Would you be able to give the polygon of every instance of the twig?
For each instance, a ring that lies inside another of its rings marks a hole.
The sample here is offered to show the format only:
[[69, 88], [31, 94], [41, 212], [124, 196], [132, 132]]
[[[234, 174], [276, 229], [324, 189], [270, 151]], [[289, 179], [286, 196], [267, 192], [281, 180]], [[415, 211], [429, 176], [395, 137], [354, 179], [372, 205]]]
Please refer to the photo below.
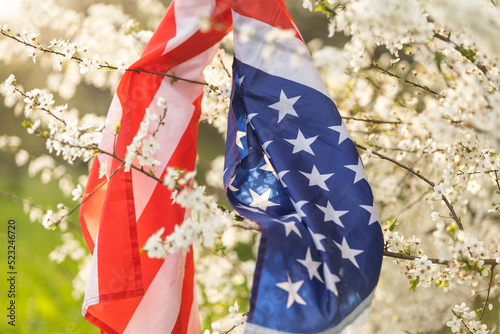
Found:
[[487, 296], [484, 305], [482, 309], [481, 315], [479, 320], [481, 320], [482, 321], [485, 310], [489, 303], [490, 294], [492, 286], [492, 283], [494, 275], [494, 271], [496, 267], [496, 263], [494, 264], [493, 264], [490, 270], [491, 270], [489, 284], [487, 292]]
[[[168, 71], [163, 73], [138, 68], [136, 69], [132, 68], [128, 68], [124, 70], [127, 71], [141, 73], [145, 73], [163, 76], [172, 78], [174, 80], [184, 81], [186, 82], [203, 85], [209, 85], [205, 82], [201, 82], [178, 77], [174, 74], [168, 74]], [[16, 36], [7, 34], [3, 31], [1, 31], [1, 34], [9, 38], [14, 40], [19, 43], [23, 44], [26, 46], [31, 47], [44, 53], [51, 53], [60, 56], [65, 57], [65, 55], [61, 52], [40, 46], [34, 45], [20, 39], [16, 38]], [[111, 70], [118, 70], [118, 67], [110, 65], [106, 63], [105, 64], [101, 64], [99, 68], [105, 68]], [[83, 59], [75, 55], [72, 55], [71, 59], [75, 60], [78, 62], [83, 62]]]
[[500, 184], [498, 175], [497, 170], [494, 171], [495, 175], [495, 179], [497, 186], [497, 187], [499, 190], [500, 192]]
[[379, 70], [382, 72], [403, 82], [419, 88], [422, 89], [439, 97], [441, 97], [441, 95], [433, 90], [426, 86], [423, 86], [419, 84], [406, 79], [406, 78], [401, 77], [394, 73], [390, 72], [387, 70], [381, 67], [377, 64], [375, 63], [371, 63], [370, 65], [371, 67]]
[[398, 212], [394, 213], [393, 212], [393, 217], [385, 218], [387, 219], [382, 219], [382, 221], [392, 220], [394, 219], [417, 204], [424, 198], [427, 193], [426, 191], [419, 196], [419, 198], [403, 207]]
[[360, 118], [345, 116], [341, 118], [343, 119], [350, 120], [367, 122], [379, 124], [402, 124], [402, 122], [400, 121], [391, 121], [377, 120], [365, 118]]
[[[37, 109], [45, 111], [47, 113], [63, 124], [66, 125], [66, 122], [62, 119], [58, 117], [49, 109], [43, 107], [39, 107], [40, 105], [40, 103], [36, 101], [33, 101], [34, 105], [38, 106]], [[30, 97], [20, 89], [18, 87], [14, 87], [14, 88], [18, 93], [26, 98], [31, 99]]]
[[486, 67], [484, 65], [476, 63], [476, 62], [471, 59], [469, 55], [468, 55], [464, 52], [465, 48], [462, 47], [457, 44], [451, 40], [449, 36], [444, 36], [438, 33], [434, 33], [434, 37], [435, 37], [443, 41], [453, 44], [455, 49], [456, 50], [466, 58], [470, 60], [481, 72], [486, 75], [488, 71]]
[[[385, 160], [389, 161], [406, 170], [412, 174], [416, 176], [428, 184], [432, 187], [435, 187], [435, 183], [430, 180], [419, 173], [414, 171], [413, 169], [409, 167], [404, 165], [399, 162], [380, 153], [376, 151], [372, 151], [373, 154]], [[462, 224], [452, 205], [448, 200], [445, 195], [442, 195], [442, 198], [449, 210], [453, 218], [460, 230], [464, 229]], [[354, 144], [359, 148], [363, 150], [367, 150], [367, 148], [358, 144]]]
[[[411, 261], [416, 259], [420, 259], [422, 257], [406, 254], [396, 253], [385, 250], [384, 250], [383, 254], [384, 256], [398, 259], [409, 260]], [[446, 265], [450, 265], [456, 263], [452, 260], [446, 260], [440, 261], [439, 259], [433, 258], [428, 258], [428, 260], [435, 264]], [[485, 262], [483, 263], [486, 265], [496, 266], [497, 264], [496, 259], [480, 259]]]

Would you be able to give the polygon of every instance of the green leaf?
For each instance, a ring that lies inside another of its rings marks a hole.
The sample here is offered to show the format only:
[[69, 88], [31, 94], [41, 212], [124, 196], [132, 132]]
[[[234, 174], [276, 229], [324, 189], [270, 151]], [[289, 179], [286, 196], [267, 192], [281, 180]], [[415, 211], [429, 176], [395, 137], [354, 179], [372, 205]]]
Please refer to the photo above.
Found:
[[220, 252], [221, 254], [225, 255], [225, 250], [226, 252], [227, 247], [225, 246], [220, 242], [216, 242], [216, 243], [214, 247], [215, 252], [218, 253]]
[[459, 50], [462, 54], [472, 62], [476, 61], [475, 60], [476, 52], [471, 49], [466, 49], [462, 47], [460, 47]]
[[394, 221], [388, 220], [389, 224], [390, 222], [389, 231], [393, 232], [391, 231], [395, 231], [394, 230], [398, 224], [398, 219], [397, 217]]
[[439, 52], [436, 52], [435, 55], [435, 60], [438, 64], [442, 61], [444, 61], [447, 57], [443, 54]]
[[410, 289], [415, 292], [418, 284], [419, 284], [419, 278], [417, 277], [416, 279], [412, 280], [410, 280], [411, 285]]

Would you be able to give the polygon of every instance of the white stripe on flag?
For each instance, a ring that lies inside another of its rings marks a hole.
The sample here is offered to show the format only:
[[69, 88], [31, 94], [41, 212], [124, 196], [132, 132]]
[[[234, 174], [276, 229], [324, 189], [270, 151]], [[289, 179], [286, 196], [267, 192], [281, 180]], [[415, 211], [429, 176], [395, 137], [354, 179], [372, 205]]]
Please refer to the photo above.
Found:
[[[160, 166], [155, 166], [153, 170], [156, 176], [159, 177], [167, 165], [191, 120], [194, 110], [194, 102], [202, 93], [202, 86], [199, 84], [195, 84], [183, 81], [178, 81], [173, 84], [171, 82], [172, 78], [166, 77], [163, 80], [153, 100], [148, 108], [152, 114], [154, 113], [159, 115], [163, 113], [162, 109], [156, 105], [159, 97], [166, 99], [168, 106], [165, 123], [155, 137], [160, 146], [159, 150], [153, 156], [162, 163]], [[136, 218], [137, 222], [158, 184], [158, 182], [138, 171], [131, 169], [132, 173]], [[179, 77], [199, 81], [203, 81], [203, 76], [199, 75], [213, 57], [218, 48], [219, 44], [211, 48], [191, 59], [172, 69], [170, 73], [175, 73]], [[151, 133], [156, 127], [158, 123], [151, 123], [149, 129]]]
[[233, 11], [233, 27], [235, 36], [241, 36], [246, 34], [244, 30], [250, 29], [253, 33], [247, 41], [241, 41], [235, 37], [234, 42], [235, 56], [240, 61], [244, 59], [244, 63], [272, 75], [300, 83], [317, 90], [330, 98], [328, 91], [321, 78], [303, 41], [293, 36], [286, 40], [286, 46], [282, 47], [274, 41], [270, 41], [266, 46], [272, 48], [272, 55], [265, 60], [262, 53], [263, 49], [262, 45], [263, 41], [267, 41], [266, 36], [277, 36], [285, 34], [272, 26], [249, 17], [243, 16]]
[[[171, 39], [167, 42], [163, 55], [176, 48], [200, 29], [200, 18], [209, 18], [215, 6], [216, 1], [212, 0], [184, 0], [182, 1], [175, 1], [176, 36]], [[197, 12], [193, 13], [193, 8], [197, 8]]]
[[123, 334], [163, 333], [171, 333], [176, 323], [180, 308], [182, 299], [182, 288], [184, 276], [185, 258], [180, 252], [169, 255], [156, 275], [130, 320]]
[[86, 291], [82, 308], [82, 313], [84, 317], [86, 313], [88, 308], [89, 307], [99, 303], [99, 294], [98, 271], [98, 255], [97, 257], [98, 249], [98, 239], [96, 236], [96, 239], [91, 265], [89, 276], [86, 288]]
[[[122, 110], [121, 103], [117, 94], [115, 93], [108, 112], [102, 137], [99, 147], [101, 150], [112, 153], [115, 143], [116, 126], [121, 123], [122, 114]], [[111, 172], [112, 162], [113, 158], [109, 155], [99, 154], [97, 157], [101, 165], [107, 161], [108, 171], [106, 177], [110, 177], [112, 170]]]

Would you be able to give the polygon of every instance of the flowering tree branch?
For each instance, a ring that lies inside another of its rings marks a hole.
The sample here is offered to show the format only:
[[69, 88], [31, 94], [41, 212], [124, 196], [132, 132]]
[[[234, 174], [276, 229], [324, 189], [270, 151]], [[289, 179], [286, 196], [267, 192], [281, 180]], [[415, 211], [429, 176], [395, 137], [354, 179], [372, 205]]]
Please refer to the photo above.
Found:
[[[403, 164], [376, 151], [372, 151], [373, 154], [385, 160], [389, 161], [398, 166], [406, 170], [412, 174], [416, 176], [434, 188], [436, 184], [421, 174], [421, 173], [414, 170], [408, 166], [403, 165]], [[449, 210], [453, 218], [460, 230], [464, 229], [460, 219], [456, 213], [453, 207], [444, 194], [442, 194], [442, 199], [445, 203]], [[367, 148], [359, 144], [356, 144], [357, 147], [363, 150], [367, 150]]]
[[493, 284], [493, 282], [494, 272], [496, 268], [497, 262], [493, 263], [490, 270], [491, 271], [488, 286], [487, 294], [486, 299], [483, 306], [479, 320], [481, 320], [482, 321], [485, 311], [489, 304], [490, 295]]
[[409, 80], [396, 74], [395, 72], [391, 72], [381, 67], [380, 67], [378, 63], [374, 61], [374, 62], [370, 64], [371, 67], [376, 69], [380, 71], [380, 72], [389, 76], [397, 79], [401, 82], [408, 84], [414, 87], [417, 87], [438, 97], [441, 97], [441, 95], [435, 91], [426, 86], [423, 86], [415, 82]]
[[[74, 60], [82, 64], [89, 64], [91, 60], [79, 56], [77, 47], [74, 45], [70, 45], [70, 51], [64, 53], [61, 51], [55, 50], [50, 47], [44, 47], [33, 37], [28, 41], [23, 40], [22, 37], [9, 31], [1, 30], [0, 33], [4, 36], [33, 49], [43, 53], [53, 54], [62, 57], [66, 60]], [[167, 77], [172, 78], [173, 81], [183, 81], [195, 84], [208, 85], [206, 82], [200, 82], [179, 77], [174, 74], [169, 74], [168, 70], [164, 73], [141, 69], [126, 68], [122, 66], [117, 66], [109, 64], [107, 61], [100, 61], [93, 65], [98, 69], [121, 70], [139, 73], [145, 73]], [[86, 53], [86, 50], [82, 51]]]

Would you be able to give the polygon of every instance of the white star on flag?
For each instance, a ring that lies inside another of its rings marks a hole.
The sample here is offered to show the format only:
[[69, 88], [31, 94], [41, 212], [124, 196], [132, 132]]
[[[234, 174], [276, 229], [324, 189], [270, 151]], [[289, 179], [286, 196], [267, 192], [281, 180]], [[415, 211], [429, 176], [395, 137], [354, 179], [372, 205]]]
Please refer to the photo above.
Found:
[[325, 252], [327, 251], [325, 249], [321, 242], [321, 240], [323, 240], [327, 238], [323, 235], [319, 233], [314, 233], [309, 227], [308, 229], [310, 234], [313, 240], [315, 247], [316, 245], [317, 250]]
[[281, 90], [280, 99], [280, 101], [271, 105], [267, 106], [274, 109], [279, 110], [278, 123], [287, 115], [291, 115], [297, 117], [298, 117], [297, 113], [293, 107], [294, 103], [302, 96], [298, 96], [291, 98], [287, 98], [287, 97], [283, 91], [284, 90]]
[[231, 191], [237, 191], [240, 190], [232, 185], [232, 184], [234, 181], [236, 177], [236, 175], [235, 175], [230, 179], [228, 187]]
[[251, 207], [256, 207], [264, 211], [269, 207], [275, 206], [279, 206], [279, 204], [269, 201], [269, 197], [271, 192], [271, 189], [269, 189], [261, 195], [260, 195], [251, 189], [249, 189], [253, 201], [250, 204]]
[[239, 85], [241, 86], [242, 83], [245, 77], [244, 75], [240, 77], [238, 81]]
[[326, 174], [320, 174], [315, 165], [314, 164], [311, 173], [307, 173], [300, 171], [299, 172], [301, 173], [309, 179], [309, 186], [313, 186], [316, 185], [323, 189], [327, 191], [329, 191], [328, 187], [326, 185], [325, 181], [333, 175], [334, 175], [334, 173]]
[[278, 173], [278, 178], [281, 182], [284, 188], [287, 188], [287, 186], [283, 179], [284, 175], [286, 175], [289, 171], [290, 170], [285, 170]]
[[367, 176], [363, 166], [362, 162], [360, 158], [358, 158], [358, 164], [356, 165], [346, 165], [345, 167], [350, 169], [354, 171], [356, 173], [355, 175], [354, 184], [363, 179], [367, 180]]
[[336, 285], [336, 283], [340, 282], [340, 278], [336, 275], [331, 273], [326, 263], [325, 262], [323, 268], [325, 280], [325, 284], [328, 290], [332, 291], [337, 297], [338, 295], [338, 291]]
[[344, 236], [342, 243], [342, 245], [338, 243], [335, 240], [334, 242], [340, 249], [342, 253], [342, 258], [345, 259], [349, 259], [359, 270], [359, 266], [355, 258], [358, 255], [364, 252], [361, 250], [351, 249], [348, 244], [345, 237]]
[[252, 128], [255, 129], [254, 125], [251, 122], [252, 118], [258, 115], [257, 113], [251, 113], [253, 114], [249, 114], [247, 117], [246, 123], [251, 125]]
[[268, 141], [264, 143], [263, 142], [262, 147], [263, 149], [266, 154], [267, 154], [267, 147], [274, 141]]
[[324, 214], [324, 222], [331, 221], [332, 221], [336, 224], [342, 227], [344, 227], [340, 219], [340, 217], [348, 213], [350, 211], [342, 210], [335, 210], [332, 206], [330, 202], [331, 201], [327, 201], [327, 206], [323, 207], [317, 204], [316, 205]]
[[287, 308], [290, 308], [295, 302], [302, 305], [307, 305], [305, 301], [302, 299], [298, 293], [298, 291], [302, 285], [304, 281], [298, 281], [294, 283], [293, 284], [290, 278], [289, 273], [287, 273], [287, 280], [286, 282], [276, 283], [276, 286], [288, 292], [288, 295]]
[[244, 149], [243, 144], [241, 140], [242, 138], [246, 136], [246, 133], [242, 131], [237, 131], [236, 139], [236, 143], [239, 148]]
[[296, 211], [299, 216], [300, 217], [304, 217], [308, 216], [302, 211], [301, 207], [309, 202], [304, 200], [296, 202], [295, 202], [291, 199], [290, 199]]
[[338, 145], [340, 145], [344, 140], [349, 139], [350, 139], [350, 135], [347, 128], [343, 122], [341, 123], [343, 124], [336, 126], [331, 126], [328, 128], [339, 133], [339, 138]]
[[314, 156], [315, 155], [313, 151], [310, 146], [316, 139], [318, 136], [311, 137], [306, 139], [299, 128], [298, 132], [297, 137], [296, 139], [285, 139], [286, 141], [290, 143], [294, 146], [293, 149], [292, 154], [294, 154], [300, 152], [300, 151], [304, 151], [313, 155]]
[[295, 224], [295, 222], [293, 221], [289, 222], [285, 222], [277, 220], [275, 220], [279, 223], [285, 226], [285, 235], [287, 238], [292, 231], [296, 233], [301, 239], [302, 237], [301, 233], [300, 231]]
[[360, 207], [364, 209], [370, 213], [370, 219], [368, 225], [372, 225], [371, 224], [376, 222], [379, 221], [378, 213], [377, 212], [375, 207], [375, 203], [374, 202], [372, 206], [364, 205], [360, 205]]
[[278, 180], [278, 175], [271, 164], [269, 160], [269, 159], [266, 154], [264, 154], [265, 164], [260, 167], [260, 169], [266, 171], [271, 172]]
[[319, 273], [318, 270], [322, 263], [321, 261], [313, 261], [311, 255], [310, 248], [307, 249], [306, 257], [303, 259], [297, 259], [297, 261], [306, 267], [308, 271], [309, 278], [312, 280], [313, 277], [316, 277], [319, 281], [324, 282]]

